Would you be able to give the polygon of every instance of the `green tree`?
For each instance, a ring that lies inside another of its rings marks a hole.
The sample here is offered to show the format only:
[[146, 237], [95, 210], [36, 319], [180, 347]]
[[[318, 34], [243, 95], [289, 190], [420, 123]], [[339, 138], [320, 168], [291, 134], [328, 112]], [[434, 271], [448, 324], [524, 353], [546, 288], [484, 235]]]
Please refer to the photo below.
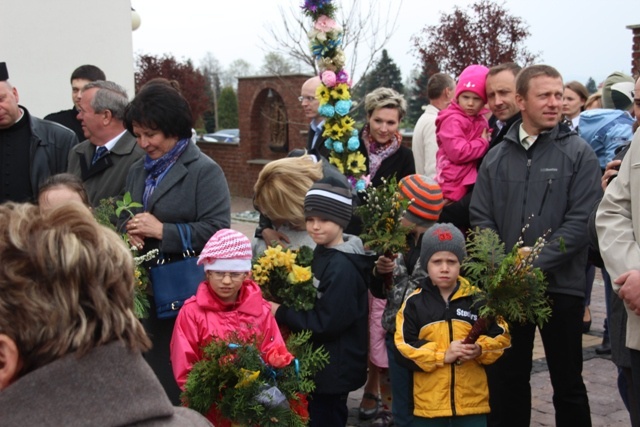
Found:
[[524, 44], [529, 35], [528, 26], [522, 18], [510, 14], [503, 3], [497, 3], [491, 0], [478, 0], [465, 9], [455, 6], [452, 14], [441, 13], [439, 24], [428, 26], [421, 30], [420, 34], [413, 37], [414, 44], [417, 49], [416, 55], [423, 64], [438, 64], [439, 71], [459, 76], [463, 69], [472, 64], [481, 64], [489, 67], [507, 62], [515, 62], [523, 66], [530, 65], [539, 56], [528, 51]]
[[592, 77], [591, 78], [590, 76], [585, 85], [586, 88], [590, 95], [596, 92], [597, 92], [597, 87], [596, 83]]
[[219, 129], [234, 128], [238, 128], [238, 102], [235, 90], [231, 86], [226, 86], [221, 91], [218, 103], [218, 109]]
[[377, 88], [384, 87], [391, 88], [403, 94], [405, 90], [400, 69], [389, 55], [386, 49], [383, 49], [380, 58], [375, 64], [369, 73], [365, 74], [358, 84], [354, 87], [352, 95], [354, 100], [358, 103], [353, 115], [356, 121], [362, 122], [365, 120], [364, 99], [367, 94]]

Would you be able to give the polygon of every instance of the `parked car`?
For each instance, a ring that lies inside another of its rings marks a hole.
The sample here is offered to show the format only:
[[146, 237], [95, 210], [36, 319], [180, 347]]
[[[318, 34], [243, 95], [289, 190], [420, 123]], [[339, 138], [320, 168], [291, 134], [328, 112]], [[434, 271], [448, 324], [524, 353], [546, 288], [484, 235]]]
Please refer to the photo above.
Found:
[[239, 129], [223, 129], [216, 132], [203, 135], [203, 140], [206, 142], [233, 143], [239, 143], [240, 138], [239, 135]]

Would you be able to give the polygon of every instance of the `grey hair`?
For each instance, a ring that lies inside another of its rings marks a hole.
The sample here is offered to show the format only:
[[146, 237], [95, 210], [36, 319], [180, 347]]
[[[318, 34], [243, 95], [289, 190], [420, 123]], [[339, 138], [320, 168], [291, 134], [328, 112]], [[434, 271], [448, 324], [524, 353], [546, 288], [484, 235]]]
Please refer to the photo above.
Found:
[[98, 89], [90, 105], [97, 114], [107, 110], [111, 111], [113, 118], [123, 122], [125, 109], [129, 102], [126, 90], [121, 86], [113, 82], [100, 80], [86, 84], [83, 89], [83, 92], [96, 87]]
[[381, 108], [393, 108], [398, 110], [400, 121], [406, 115], [407, 107], [406, 101], [402, 95], [396, 91], [390, 88], [381, 87], [374, 90], [365, 96], [365, 109], [368, 116], [372, 114], [374, 110]]

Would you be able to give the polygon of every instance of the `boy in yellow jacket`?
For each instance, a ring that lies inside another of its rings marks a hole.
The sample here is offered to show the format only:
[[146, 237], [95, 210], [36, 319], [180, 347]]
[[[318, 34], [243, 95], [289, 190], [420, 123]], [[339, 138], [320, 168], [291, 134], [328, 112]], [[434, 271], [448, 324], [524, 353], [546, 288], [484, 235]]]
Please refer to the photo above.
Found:
[[414, 426], [423, 427], [441, 426], [486, 427], [486, 414], [490, 412], [487, 380], [483, 365], [494, 363], [511, 343], [506, 325], [502, 322], [493, 322], [488, 330], [474, 344], [463, 344], [464, 340], [478, 317], [478, 307], [472, 294], [468, 281], [459, 275], [461, 263], [465, 256], [465, 241], [461, 232], [451, 224], [436, 224], [424, 233], [421, 249], [420, 262], [428, 274], [420, 288], [408, 297], [398, 313], [396, 321], [395, 343], [400, 353], [408, 360], [407, 364], [414, 372]]

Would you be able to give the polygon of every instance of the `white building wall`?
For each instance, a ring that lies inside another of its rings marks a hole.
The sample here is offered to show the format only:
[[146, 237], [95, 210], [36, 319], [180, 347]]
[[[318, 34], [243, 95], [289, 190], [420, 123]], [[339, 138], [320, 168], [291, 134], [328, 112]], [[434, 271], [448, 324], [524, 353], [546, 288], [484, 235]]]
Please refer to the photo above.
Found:
[[75, 68], [84, 64], [94, 64], [104, 71], [108, 80], [112, 80], [126, 88], [131, 99], [134, 94], [134, 65], [131, 24], [131, 0], [2, 0], [0, 11], [0, 62], [6, 62], [11, 83], [18, 89], [21, 103], [35, 116], [42, 117], [49, 113], [71, 108], [72, 104], [71, 98], [70, 75]]

